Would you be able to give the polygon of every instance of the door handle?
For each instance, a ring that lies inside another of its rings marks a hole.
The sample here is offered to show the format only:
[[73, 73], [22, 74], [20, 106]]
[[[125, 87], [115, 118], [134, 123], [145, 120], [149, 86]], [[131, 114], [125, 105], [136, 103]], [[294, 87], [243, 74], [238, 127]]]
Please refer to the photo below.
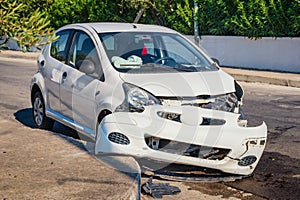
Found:
[[64, 83], [67, 77], [67, 72], [63, 72], [62, 77], [62, 83]]

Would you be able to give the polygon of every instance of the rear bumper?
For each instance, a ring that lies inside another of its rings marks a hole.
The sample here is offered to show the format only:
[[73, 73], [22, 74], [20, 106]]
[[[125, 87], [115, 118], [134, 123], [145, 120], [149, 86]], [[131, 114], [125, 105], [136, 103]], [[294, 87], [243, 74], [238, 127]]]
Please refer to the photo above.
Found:
[[[238, 114], [187, 106], [178, 107], [174, 106], [149, 106], [141, 113], [117, 112], [111, 114], [105, 117], [99, 126], [95, 149], [96, 153], [104, 152], [107, 153], [130, 155], [137, 157], [145, 157], [166, 162], [198, 166], [220, 170], [224, 172], [243, 175], [248, 175], [252, 173], [261, 157], [266, 144], [267, 130], [265, 123], [256, 127], [242, 127], [238, 125]], [[201, 153], [196, 156], [187, 155], [186, 151], [188, 147], [182, 150], [174, 151], [170, 151], [167, 145], [162, 148], [157, 144], [160, 140], [171, 141], [179, 144], [178, 149], [182, 149], [179, 145], [186, 144], [196, 146]], [[218, 119], [226, 121], [223, 125], [200, 125], [204, 118]], [[180, 114], [180, 121], [176, 121], [164, 118], [158, 114], [162, 112], [169, 113], [176, 113]], [[219, 150], [226, 150], [223, 156], [202, 156], [205, 154], [210, 155]], [[151, 142], [149, 143], [149, 137]]]

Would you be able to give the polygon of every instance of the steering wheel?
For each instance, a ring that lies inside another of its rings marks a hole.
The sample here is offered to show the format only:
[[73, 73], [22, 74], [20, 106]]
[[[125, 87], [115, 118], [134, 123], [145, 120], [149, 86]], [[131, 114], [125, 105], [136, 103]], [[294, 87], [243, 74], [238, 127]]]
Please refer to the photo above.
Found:
[[163, 57], [158, 59], [153, 63], [157, 63], [164, 60], [175, 63], [176, 65], [176, 61], [172, 58], [170, 57]]

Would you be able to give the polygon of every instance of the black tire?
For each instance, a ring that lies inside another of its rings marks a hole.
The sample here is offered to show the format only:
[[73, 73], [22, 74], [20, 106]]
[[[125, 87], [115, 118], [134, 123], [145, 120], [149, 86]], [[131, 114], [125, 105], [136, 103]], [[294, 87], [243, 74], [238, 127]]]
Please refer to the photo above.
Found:
[[50, 130], [53, 128], [54, 120], [47, 117], [45, 113], [45, 104], [42, 96], [40, 92], [41, 91], [36, 91], [33, 96], [32, 103], [32, 107], [33, 119], [35, 124], [37, 128], [43, 129]]

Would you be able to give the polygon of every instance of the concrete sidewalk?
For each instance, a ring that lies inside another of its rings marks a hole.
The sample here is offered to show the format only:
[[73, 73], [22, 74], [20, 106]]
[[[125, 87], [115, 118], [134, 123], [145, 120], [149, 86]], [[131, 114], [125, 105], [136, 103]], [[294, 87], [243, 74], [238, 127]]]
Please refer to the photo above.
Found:
[[269, 71], [254, 70], [250, 70], [234, 68], [228, 68], [222, 67], [223, 70], [234, 77], [235, 79], [239, 81], [250, 82], [257, 82], [270, 84], [275, 85], [280, 85], [285, 86], [296, 87], [300, 88], [300, 74], [286, 73], [273, 72]]
[[[285, 86], [296, 87], [300, 88], [300, 74], [286, 73], [273, 72], [269, 71], [251, 70], [232, 68], [222, 67], [223, 70], [233, 76], [237, 81], [253, 82], [268, 83], [266, 84], [280, 85]], [[36, 60], [36, 59], [39, 54], [39, 52], [28, 52], [24, 53], [20, 51], [2, 50], [0, 53], [0, 57], [12, 58], [19, 59], [19, 58], [26, 59], [31, 59]]]
[[36, 60], [37, 58], [40, 53], [41, 52], [26, 52], [11, 50], [0, 50], [0, 57], [10, 58], [21, 59], [19, 58], [26, 59], [31, 59]]

